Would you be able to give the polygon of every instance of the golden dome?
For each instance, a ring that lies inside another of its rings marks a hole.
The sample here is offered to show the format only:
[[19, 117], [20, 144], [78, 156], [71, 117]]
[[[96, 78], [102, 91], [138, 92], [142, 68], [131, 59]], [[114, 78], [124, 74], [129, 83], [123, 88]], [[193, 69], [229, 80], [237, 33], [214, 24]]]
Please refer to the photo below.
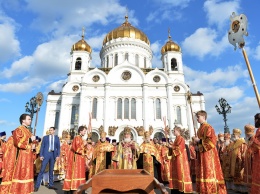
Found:
[[128, 21], [128, 16], [125, 16], [125, 21], [122, 25], [108, 33], [104, 39], [103, 41], [103, 45], [110, 41], [111, 40], [119, 38], [127, 37], [129, 38], [133, 38], [141, 40], [145, 42], [149, 45], [150, 45], [150, 42], [148, 38], [145, 33], [144, 33], [140, 30], [132, 26]]
[[179, 45], [171, 40], [171, 37], [169, 33], [168, 39], [169, 39], [166, 43], [162, 48], [161, 50], [161, 54], [163, 54], [169, 51], [174, 51], [181, 52], [181, 49]]
[[91, 48], [84, 39], [84, 29], [83, 27], [82, 34], [82, 39], [78, 41], [78, 42], [73, 45], [71, 50], [74, 51], [86, 51], [90, 53], [92, 52], [92, 49]]

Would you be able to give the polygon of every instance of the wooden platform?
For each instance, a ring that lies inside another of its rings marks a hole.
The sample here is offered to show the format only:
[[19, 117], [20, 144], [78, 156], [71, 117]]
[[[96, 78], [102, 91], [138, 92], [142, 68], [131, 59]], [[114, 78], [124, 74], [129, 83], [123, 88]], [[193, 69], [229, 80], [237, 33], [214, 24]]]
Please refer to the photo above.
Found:
[[146, 171], [142, 169], [131, 170], [107, 169], [97, 174], [90, 179], [87, 183], [80, 185], [78, 189], [75, 193], [81, 194], [83, 190], [84, 191], [90, 187], [92, 187], [92, 194], [110, 194], [115, 193], [140, 194], [150, 194], [154, 193], [154, 188], [158, 188], [163, 194], [169, 194], [162, 183], [161, 183]]

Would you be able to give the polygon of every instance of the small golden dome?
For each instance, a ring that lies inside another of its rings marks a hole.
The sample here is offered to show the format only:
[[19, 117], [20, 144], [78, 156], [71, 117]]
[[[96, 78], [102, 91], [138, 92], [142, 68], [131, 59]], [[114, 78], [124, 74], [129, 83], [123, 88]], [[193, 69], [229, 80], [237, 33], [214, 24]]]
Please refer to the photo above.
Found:
[[110, 41], [111, 40], [119, 38], [127, 37], [129, 38], [133, 38], [141, 40], [145, 42], [149, 45], [150, 45], [150, 42], [148, 38], [145, 33], [144, 33], [140, 30], [132, 26], [128, 21], [128, 16], [125, 16], [125, 21], [122, 25], [108, 33], [104, 39], [103, 41], [103, 45]]
[[87, 43], [84, 39], [84, 27], [82, 30], [82, 39], [78, 41], [78, 42], [73, 45], [71, 50], [74, 51], [86, 51], [90, 53], [92, 52], [92, 49]]
[[169, 51], [174, 51], [181, 52], [181, 47], [176, 43], [171, 40], [170, 32], [168, 30], [169, 34], [168, 39], [169, 39], [166, 43], [162, 48], [161, 50], [161, 54], [163, 54]]

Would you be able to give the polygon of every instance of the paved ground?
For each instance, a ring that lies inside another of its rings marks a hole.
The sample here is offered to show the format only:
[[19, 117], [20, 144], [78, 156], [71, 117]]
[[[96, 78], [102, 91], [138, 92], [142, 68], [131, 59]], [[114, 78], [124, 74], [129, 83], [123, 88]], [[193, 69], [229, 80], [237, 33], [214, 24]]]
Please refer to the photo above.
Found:
[[[58, 188], [58, 190], [54, 191], [56, 190], [51, 190], [44, 186], [42, 186], [40, 187], [38, 192], [36, 193], [39, 194], [64, 194], [64, 192], [62, 190], [63, 181], [59, 182], [55, 182], [54, 185], [54, 186]], [[238, 192], [228, 191], [228, 194], [235, 194]], [[159, 190], [155, 190], [155, 192], [156, 194], [160, 194], [160, 191]], [[89, 192], [87, 192], [85, 193], [91, 194], [90, 190]]]

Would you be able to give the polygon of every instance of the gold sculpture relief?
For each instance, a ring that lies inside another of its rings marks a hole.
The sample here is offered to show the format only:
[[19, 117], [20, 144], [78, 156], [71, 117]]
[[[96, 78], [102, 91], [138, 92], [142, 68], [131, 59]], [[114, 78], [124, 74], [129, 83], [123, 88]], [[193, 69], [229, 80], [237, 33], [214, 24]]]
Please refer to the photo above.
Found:
[[144, 127], [142, 126], [136, 126], [138, 127], [134, 127], [138, 134], [138, 136], [143, 136], [144, 134]]
[[116, 131], [118, 128], [119, 127], [113, 126], [109, 126], [108, 135], [110, 136], [114, 136]]

